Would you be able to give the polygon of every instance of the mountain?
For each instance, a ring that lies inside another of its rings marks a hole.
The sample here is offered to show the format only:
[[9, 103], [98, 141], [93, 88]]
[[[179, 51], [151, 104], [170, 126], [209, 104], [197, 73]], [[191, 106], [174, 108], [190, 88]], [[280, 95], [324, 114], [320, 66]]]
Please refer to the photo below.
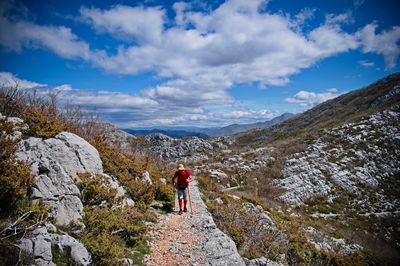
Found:
[[267, 121], [248, 124], [235, 124], [229, 125], [225, 127], [219, 128], [184, 128], [180, 129], [179, 127], [175, 128], [174, 127], [164, 128], [138, 129], [122, 129], [126, 132], [135, 136], [141, 136], [148, 135], [156, 133], [160, 133], [167, 136], [174, 138], [196, 137], [203, 138], [216, 137], [237, 135], [251, 129], [258, 128], [262, 129], [278, 123], [296, 115], [289, 113], [284, 113], [282, 115]]
[[258, 128], [263, 129], [288, 119], [294, 117], [295, 115], [291, 113], [285, 113], [283, 114], [270, 120], [264, 122], [260, 122], [248, 124], [234, 124], [218, 129], [212, 129], [201, 131], [201, 132], [206, 134], [211, 137], [216, 137], [232, 135], [236, 135], [244, 132], [251, 129]]
[[201, 139], [194, 137], [176, 139], [160, 134], [151, 134], [143, 138], [146, 147], [165, 161], [171, 163], [185, 162], [194, 174], [202, 190], [202, 198], [213, 216], [216, 226], [234, 240], [240, 253], [249, 265], [281, 264], [286, 265], [366, 265], [397, 265], [400, 258], [399, 250], [400, 242], [398, 233], [400, 212], [399, 184], [400, 168], [398, 164], [400, 160], [400, 73], [395, 73], [370, 85], [325, 102], [303, 113], [263, 129], [252, 129], [240, 135]]
[[[400, 73], [395, 73], [368, 86], [320, 104], [304, 113], [265, 129], [252, 130], [231, 139], [237, 143], [221, 151], [214, 150], [207, 160], [192, 163], [201, 185], [204, 199], [218, 227], [232, 237], [237, 244], [239, 252], [254, 265], [268, 265], [267, 259], [288, 265], [398, 265], [400, 260], [400, 238], [397, 230], [400, 226], [400, 165]], [[256, 255], [253, 247], [259, 247]]]
[[204, 133], [191, 131], [181, 130], [174, 130], [160, 129], [154, 128], [156, 129], [146, 129], [142, 130], [128, 129], [122, 129], [126, 132], [132, 135], [137, 136], [141, 136], [148, 135], [156, 133], [160, 133], [164, 135], [166, 135], [170, 137], [177, 138], [194, 137], [205, 138], [210, 137]]
[[243, 146], [252, 145], [261, 145], [282, 139], [303, 136], [309, 136], [325, 128], [337, 126], [347, 122], [355, 121], [360, 118], [378, 111], [387, 109], [387, 107], [399, 102], [400, 96], [400, 73], [394, 73], [366, 87], [345, 94], [333, 99], [327, 101], [301, 114], [265, 129], [257, 129], [251, 130], [243, 134], [238, 137], [238, 144]]

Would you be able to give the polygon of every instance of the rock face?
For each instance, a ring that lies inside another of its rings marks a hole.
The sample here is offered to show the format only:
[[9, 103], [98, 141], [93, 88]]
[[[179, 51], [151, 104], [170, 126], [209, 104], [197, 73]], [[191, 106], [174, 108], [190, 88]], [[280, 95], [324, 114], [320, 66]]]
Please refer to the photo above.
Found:
[[288, 160], [283, 171], [285, 177], [276, 183], [287, 190], [280, 198], [293, 205], [303, 205], [304, 201], [317, 195], [321, 195], [334, 198], [331, 192], [342, 189], [360, 196], [359, 202], [368, 210], [372, 212], [379, 212], [389, 209], [398, 209], [400, 205], [399, 200], [390, 200], [385, 192], [377, 190], [374, 194], [374, 207], [369, 204], [365, 196], [366, 188], [373, 188], [386, 183], [392, 178], [400, 173], [400, 168], [398, 164], [400, 151], [400, 113], [397, 106], [391, 110], [383, 111], [367, 117], [356, 123], [349, 123], [333, 129], [324, 131], [324, 135], [319, 138], [310, 145], [306, 151], [295, 155], [293, 159]]
[[[117, 190], [117, 196], [123, 198], [122, 205], [134, 206], [134, 202], [127, 194], [116, 178], [103, 173], [102, 161], [97, 150], [85, 140], [74, 134], [66, 132], [61, 132], [53, 138], [47, 139], [36, 138], [32, 137], [19, 142], [17, 148], [16, 155], [18, 159], [29, 162], [34, 176], [34, 184], [29, 195], [35, 203], [39, 201], [45, 205], [53, 207], [49, 216], [55, 218], [56, 224], [61, 225], [67, 225], [71, 223], [81, 224], [80, 220], [84, 214], [79, 189], [74, 183], [79, 180], [78, 173], [102, 174], [108, 181], [109, 185]], [[17, 244], [20, 248], [34, 255], [36, 265], [54, 265], [53, 260], [52, 247], [56, 247], [74, 260], [77, 265], [90, 265], [92, 261], [90, 255], [84, 246], [74, 238], [64, 233], [58, 234], [55, 225], [50, 224], [36, 228], [33, 232], [20, 240]], [[26, 125], [19, 118], [9, 118], [8, 120], [16, 125], [17, 137], [21, 135], [18, 129], [26, 129]], [[148, 172], [145, 177], [151, 181]], [[10, 136], [15, 137], [15, 133]]]
[[105, 136], [108, 142], [124, 151], [128, 151], [132, 148], [132, 143], [138, 138], [110, 124], [99, 123], [99, 128], [100, 126], [99, 133], [104, 136]]
[[81, 243], [74, 238], [66, 234], [57, 234], [55, 227], [51, 225], [41, 227], [37, 228], [32, 232], [33, 236], [29, 238], [23, 238], [17, 243], [21, 249], [34, 255], [36, 265], [47, 265], [51, 266], [55, 265], [52, 261], [53, 257], [52, 252], [52, 246], [58, 248], [60, 252], [64, 252], [68, 254], [74, 261], [77, 265], [81, 265], [83, 266], [91, 264], [92, 260], [90, 255], [82, 243]]
[[53, 138], [44, 140], [39, 138], [30, 138], [20, 142], [16, 154], [19, 160], [26, 160], [30, 162], [32, 171], [36, 176], [34, 180], [34, 185], [30, 196], [35, 200], [42, 200], [44, 204], [53, 207], [51, 216], [57, 219], [57, 223], [61, 225], [66, 225], [72, 222], [76, 222], [83, 216], [83, 206], [79, 197], [81, 193], [74, 182], [74, 178], [77, 178], [77, 173], [89, 172], [94, 173], [103, 173], [101, 158], [96, 149], [87, 142], [78, 136], [67, 132], [62, 132]]
[[203, 159], [208, 158], [206, 153], [213, 150], [213, 146], [205, 140], [195, 137], [189, 138], [184, 140], [180, 140], [172, 138], [162, 134], [157, 133], [147, 136], [146, 139], [149, 145], [154, 148], [154, 152], [158, 155], [163, 159], [167, 161], [178, 161], [183, 162], [199, 160]]
[[346, 240], [341, 238], [336, 238], [328, 236], [312, 227], [308, 227], [303, 230], [307, 232], [307, 237], [308, 241], [314, 245], [317, 250], [322, 250], [330, 252], [334, 252], [340, 254], [349, 254], [354, 253], [363, 249], [360, 245], [354, 244], [348, 244]]
[[207, 210], [207, 208], [201, 198], [200, 193], [195, 182], [190, 192], [193, 194], [193, 200], [199, 207], [197, 211], [192, 215], [194, 219], [199, 221], [195, 224], [199, 224], [199, 229], [204, 237], [201, 247], [202, 251], [205, 252], [206, 256], [208, 262], [204, 265], [245, 265], [242, 259], [238, 253], [235, 244], [232, 239], [231, 239], [219, 229], [216, 226], [211, 215]]
[[211, 139], [204, 139], [196, 137], [192, 137], [183, 139], [177, 139], [158, 133], [157, 133], [146, 136], [147, 146], [164, 161], [173, 163], [180, 162], [187, 162], [203, 160], [207, 159], [211, 156], [213, 156], [234, 143], [234, 139], [228, 136]]

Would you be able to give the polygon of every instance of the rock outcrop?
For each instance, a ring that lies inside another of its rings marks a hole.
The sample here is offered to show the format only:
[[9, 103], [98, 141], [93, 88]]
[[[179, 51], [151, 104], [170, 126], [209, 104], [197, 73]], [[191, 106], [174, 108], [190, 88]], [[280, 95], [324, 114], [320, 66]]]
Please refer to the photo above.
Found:
[[183, 139], [177, 139], [158, 133], [145, 136], [148, 148], [166, 162], [191, 162], [205, 160], [216, 155], [223, 150], [228, 148], [228, 146], [234, 144], [234, 139], [228, 136], [210, 139], [204, 139], [196, 137], [192, 137]]
[[330, 130], [325, 130], [323, 135], [311, 144], [306, 151], [295, 155], [292, 159], [288, 160], [283, 170], [284, 178], [276, 183], [287, 191], [280, 198], [293, 205], [301, 205], [308, 199], [320, 195], [335, 198], [334, 194], [330, 195], [332, 191], [340, 189], [353, 193], [360, 196], [360, 202], [367, 210], [379, 212], [388, 209], [396, 209], [400, 206], [400, 202], [389, 200], [383, 191], [376, 191], [375, 195], [376, 201], [373, 207], [365, 199], [365, 187], [375, 187], [388, 181], [387, 179], [400, 173], [398, 162], [400, 158], [400, 131], [399, 127], [400, 119], [400, 113], [397, 107], [392, 110], [382, 111], [367, 117], [356, 123], [349, 123]]
[[52, 248], [57, 248], [59, 252], [64, 253], [72, 258], [73, 261], [78, 265], [82, 266], [91, 265], [92, 260], [90, 254], [83, 245], [83, 244], [67, 234], [59, 234], [54, 226], [48, 223], [48, 225], [36, 228], [32, 233], [32, 236], [28, 238], [23, 238], [18, 241], [18, 246], [26, 252], [33, 254], [35, 260], [35, 264], [40, 266], [44, 265], [55, 266], [53, 259]]
[[30, 161], [32, 171], [35, 176], [34, 183], [30, 197], [37, 201], [42, 201], [45, 205], [49, 205], [53, 208], [51, 216], [56, 218], [58, 224], [62, 225], [66, 225], [73, 221], [78, 223], [83, 214], [83, 206], [80, 198], [80, 192], [74, 181], [79, 179], [77, 174], [85, 172], [96, 173], [102, 173], [103, 171], [101, 159], [96, 149], [86, 141], [74, 134], [66, 132], [62, 132], [53, 138], [47, 139], [33, 138], [33, 137], [20, 141], [16, 154], [19, 160]]
[[162, 134], [157, 133], [145, 137], [150, 147], [154, 147], [154, 152], [161, 158], [167, 161], [173, 162], [176, 161], [184, 162], [191, 161], [195, 161], [208, 158], [207, 153], [213, 150], [213, 146], [208, 142], [206, 140], [195, 137], [190, 138], [182, 140], [172, 138]]
[[[134, 202], [127, 194], [126, 190], [121, 186], [117, 179], [103, 172], [102, 162], [98, 152], [93, 146], [77, 135], [67, 132], [61, 132], [53, 138], [45, 139], [31, 137], [20, 141], [17, 146], [16, 155], [17, 159], [28, 162], [34, 177], [34, 184], [29, 195], [34, 204], [38, 202], [51, 207], [50, 217], [54, 219], [56, 225], [80, 224], [83, 229], [84, 227], [80, 220], [84, 214], [82, 202], [80, 198], [81, 194], [75, 182], [80, 182], [78, 173], [89, 173], [93, 175], [103, 175], [108, 182], [108, 186], [115, 188], [117, 192], [116, 196], [122, 198], [122, 205], [134, 206]], [[91, 265], [92, 261], [91, 256], [82, 243], [65, 233], [59, 232], [54, 225], [48, 224], [44, 226], [40, 226], [35, 228], [16, 243], [21, 249], [34, 256], [35, 265], [54, 265], [52, 247], [67, 255], [78, 265]], [[21, 132], [29, 128], [20, 118], [8, 117], [7, 121], [14, 124], [14, 131], [9, 137], [17, 139], [23, 136]], [[151, 181], [149, 174], [145, 172], [145, 178]]]

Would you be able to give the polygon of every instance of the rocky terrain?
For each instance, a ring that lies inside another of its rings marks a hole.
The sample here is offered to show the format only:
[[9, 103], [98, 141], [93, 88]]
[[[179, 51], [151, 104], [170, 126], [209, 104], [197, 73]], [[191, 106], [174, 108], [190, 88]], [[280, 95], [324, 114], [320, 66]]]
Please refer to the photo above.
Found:
[[[24, 254], [33, 254], [32, 261], [35, 265], [57, 265], [53, 262], [55, 253], [67, 253], [75, 265], [92, 265], [93, 261], [91, 255], [83, 244], [72, 236], [60, 229], [63, 226], [69, 226], [74, 223], [77, 231], [86, 230], [82, 220], [85, 215], [81, 192], [77, 185], [80, 181], [80, 173], [86, 173], [104, 177], [105, 186], [115, 189], [119, 204], [123, 206], [135, 206], [134, 202], [124, 188], [115, 177], [103, 172], [103, 163], [97, 150], [89, 143], [77, 135], [67, 132], [61, 132], [54, 137], [46, 139], [31, 137], [20, 141], [17, 146], [16, 157], [20, 160], [28, 162], [34, 177], [34, 184], [30, 191], [29, 198], [33, 200], [33, 204], [40, 204], [51, 207], [48, 223], [35, 225], [28, 234], [17, 240], [16, 244]], [[189, 257], [200, 263], [195, 265], [245, 265], [237, 252], [234, 242], [216, 227], [210, 214], [201, 199], [196, 184], [191, 190], [195, 213], [185, 217], [186, 222], [176, 221], [186, 235], [182, 235], [187, 240], [194, 234], [198, 239], [192, 250], [185, 250]], [[22, 136], [21, 130], [27, 130], [29, 126], [25, 124], [23, 120], [13, 117], [7, 118], [0, 115], [0, 119], [6, 119], [14, 124], [14, 130], [10, 137], [15, 138]], [[177, 151], [195, 148], [204, 151], [212, 146], [203, 146], [201, 141], [195, 139], [186, 144], [181, 144]], [[154, 254], [148, 260], [148, 265], [166, 265], [166, 253], [159, 257]], [[168, 244], [184, 250], [187, 242], [183, 243], [176, 242], [176, 238], [173, 234]], [[159, 219], [170, 222], [174, 219], [184, 218], [174, 213]], [[147, 182], [152, 183], [149, 173], [145, 172], [142, 177]], [[25, 213], [15, 224], [27, 217], [31, 213]], [[157, 138], [151, 141], [158, 141], [164, 136], [152, 135]], [[133, 261], [126, 259], [123, 264], [130, 265]], [[162, 231], [161, 239], [167, 238], [166, 232]], [[183, 255], [184, 259], [188, 259], [187, 255]], [[116, 138], [120, 141], [119, 134]]]
[[[400, 239], [398, 235], [400, 210], [399, 185], [400, 138], [399, 125], [400, 114], [399, 105], [399, 74], [394, 74], [367, 87], [322, 104], [301, 115], [277, 125], [268, 130], [251, 131], [235, 138], [227, 138], [222, 144], [217, 140], [205, 140], [187, 139], [177, 142], [169, 138], [164, 145], [161, 137], [157, 147], [165, 146], [156, 153], [169, 162], [187, 161], [197, 175], [206, 178], [206, 184], [214, 183], [218, 186], [208, 185], [204, 186], [208, 208], [217, 209], [213, 214], [219, 227], [236, 239], [237, 245], [241, 245], [242, 238], [237, 238], [237, 232], [226, 226], [229, 222], [241, 223], [218, 208], [243, 208], [244, 212], [258, 218], [257, 227], [269, 228], [267, 234], [276, 236], [275, 240], [280, 239], [281, 256], [271, 256], [267, 249], [266, 255], [252, 261], [264, 265], [271, 257], [277, 263], [292, 264], [299, 260], [298, 254], [294, 260], [290, 248], [284, 253], [288, 239], [298, 239], [299, 235], [308, 241], [300, 245], [309, 246], [309, 252], [331, 252], [345, 257], [355, 253], [365, 261], [373, 261], [364, 254], [381, 257], [373, 263], [391, 263], [399, 260]], [[292, 135], [298, 133], [299, 137], [287, 139], [274, 135], [277, 129], [284, 132], [288, 129]], [[251, 206], [242, 199], [255, 200], [263, 204]], [[301, 233], [294, 234], [289, 227], [301, 228]], [[282, 224], [282, 219], [290, 219], [290, 224]], [[239, 250], [242, 255], [246, 253], [245, 246]], [[298, 126], [307, 123], [308, 127]], [[350, 113], [357, 108], [357, 113]], [[184, 147], [191, 147], [187, 152]]]
[[384, 183], [395, 184], [400, 171], [398, 163], [400, 159], [400, 114], [398, 105], [391, 109], [374, 114], [354, 123], [348, 123], [330, 130], [324, 130], [322, 136], [313, 141], [304, 152], [294, 154], [292, 159], [287, 160], [283, 172], [284, 177], [275, 183], [286, 190], [281, 197], [284, 201], [295, 206], [301, 205], [310, 198], [317, 196], [327, 196], [327, 201], [333, 201], [341, 191], [349, 192], [356, 196], [351, 205], [357, 206], [366, 212], [379, 212], [400, 210], [400, 198], [390, 198], [394, 195], [384, 187]]
[[[51, 207], [51, 212], [49, 216], [54, 222], [35, 228], [31, 234], [19, 240], [17, 245], [28, 254], [34, 254], [35, 265], [55, 265], [52, 261], [52, 246], [57, 246], [60, 250], [67, 249], [72, 259], [79, 265], [90, 265], [92, 261], [89, 253], [79, 241], [58, 229], [56, 226], [64, 226], [74, 223], [82, 226], [81, 220], [84, 215], [81, 193], [76, 184], [80, 180], [78, 174], [82, 173], [99, 174], [105, 177], [108, 186], [117, 190], [117, 197], [123, 197], [122, 205], [134, 206], [134, 202], [115, 178], [104, 173], [101, 160], [98, 151], [86, 141], [77, 135], [67, 132], [61, 132], [53, 138], [45, 139], [31, 137], [18, 142], [16, 157], [20, 160], [29, 162], [34, 178], [34, 183], [29, 196], [35, 203]], [[6, 120], [15, 124], [15, 130], [11, 136], [15, 137], [23, 135], [19, 130], [29, 128], [20, 118], [10, 117]], [[0, 120], [7, 118], [0, 116]]]
[[233, 143], [231, 137], [221, 137], [207, 140], [194, 137], [182, 139], [177, 139], [158, 133], [152, 134], [145, 137], [148, 149], [161, 159], [167, 162], [185, 162], [205, 160], [220, 150], [226, 148]]
[[[166, 182], [170, 178], [157, 170], [154, 178], [147, 170], [150, 158], [140, 161], [109, 148], [103, 150], [101, 145], [96, 148], [78, 135], [62, 131], [49, 138], [25, 136], [29, 126], [21, 118], [0, 116], [14, 125], [11, 133], [2, 132], [0, 136], [19, 141], [14, 152], [17, 159], [27, 162], [34, 177], [28, 198], [37, 206], [46, 206], [51, 208], [47, 218], [36, 223], [15, 243], [25, 254], [33, 254], [33, 263], [40, 265], [54, 265], [59, 253], [65, 253], [77, 265], [90, 265], [97, 259], [77, 237], [87, 230], [87, 213], [96, 208], [101, 211], [113, 211], [124, 206], [138, 206], [130, 209], [139, 210], [148, 204], [157, 215], [159, 224], [147, 217], [147, 212], [134, 214], [144, 218], [151, 229], [150, 255], [145, 258], [147, 265], [171, 265], [177, 261], [194, 265], [235, 265], [362, 264], [366, 263], [396, 265], [399, 260], [400, 172], [400, 135], [399, 74], [394, 74], [369, 86], [324, 103], [302, 114], [267, 129], [250, 131], [236, 137], [221, 137], [210, 139], [191, 138], [177, 139], [162, 134], [134, 137], [110, 125], [98, 127], [107, 142], [131, 154], [144, 154], [150, 152], [161, 161], [174, 165], [183, 162], [196, 175], [201, 191], [194, 185], [192, 191], [194, 213], [182, 216], [157, 211], [155, 206], [144, 202], [150, 197], [146, 189], [151, 187], [164, 198], [172, 197]], [[101, 188], [98, 192], [104, 198], [91, 207], [85, 201], [81, 184], [85, 176]], [[17, 230], [17, 225], [32, 213], [28, 212], [9, 225], [1, 232]], [[103, 241], [113, 247], [107, 240], [121, 231], [112, 227]], [[133, 264], [133, 256], [120, 259], [121, 263]], [[125, 168], [124, 163], [137, 164], [137, 168]], [[100, 249], [96, 241], [94, 250]], [[124, 230], [134, 230], [129, 225]], [[109, 174], [111, 170], [119, 175]]]

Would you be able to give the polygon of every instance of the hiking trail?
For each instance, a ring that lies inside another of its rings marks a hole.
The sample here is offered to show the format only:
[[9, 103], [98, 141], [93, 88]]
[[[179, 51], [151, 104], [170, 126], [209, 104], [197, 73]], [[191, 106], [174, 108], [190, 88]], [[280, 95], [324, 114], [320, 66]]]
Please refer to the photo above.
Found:
[[[188, 203], [188, 212], [178, 216], [176, 208], [174, 212], [164, 215], [159, 215], [159, 221], [148, 235], [153, 239], [150, 245], [150, 253], [145, 256], [144, 261], [145, 265], [160, 265], [164, 266], [181, 265], [246, 265], [238, 253], [234, 243], [230, 238], [217, 228], [200, 195], [196, 180], [190, 184], [190, 194], [192, 203], [193, 213], [190, 213], [190, 206]], [[176, 206], [178, 206], [176, 198]]]

